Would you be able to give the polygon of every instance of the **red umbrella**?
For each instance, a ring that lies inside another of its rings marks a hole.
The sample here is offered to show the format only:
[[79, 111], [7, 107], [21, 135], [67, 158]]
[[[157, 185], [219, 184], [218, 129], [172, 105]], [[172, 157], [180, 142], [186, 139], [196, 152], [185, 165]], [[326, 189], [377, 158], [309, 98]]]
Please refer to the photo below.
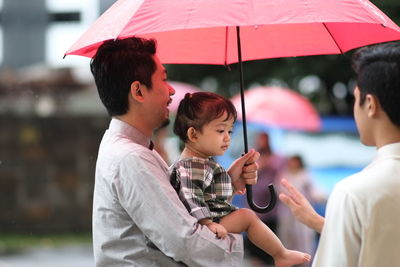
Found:
[[[270, 126], [280, 127], [285, 129], [307, 131], [316, 131], [320, 130], [321, 124], [321, 120], [319, 114], [310, 101], [300, 94], [287, 88], [275, 87], [258, 87], [245, 91], [244, 95], [246, 107], [246, 117], [248, 121], [259, 123]], [[241, 97], [239, 93], [232, 98], [233, 105], [239, 110], [241, 105]], [[239, 111], [238, 115], [238, 119], [242, 119], [242, 115]]]
[[159, 45], [158, 56], [163, 63], [229, 64], [238, 62], [236, 26], [240, 26], [241, 33], [243, 61], [269, 58], [342, 53], [357, 47], [375, 43], [400, 39], [400, 29], [383, 13], [367, 0], [236, 0], [198, 0], [194, 1], [170, 0], [119, 0], [98, 19], [66, 53], [92, 57], [98, 47], [104, 40], [129, 37], [133, 35], [157, 39]]
[[[95, 54], [96, 50], [105, 40], [135, 36], [157, 39], [158, 45], [158, 56], [163, 63], [218, 64], [224, 65], [239, 62], [241, 92], [244, 102], [242, 61], [269, 58], [342, 53], [361, 46], [400, 39], [400, 28], [370, 2], [366, 0], [237, 0], [198, 0], [194, 1], [174, 0], [119, 0], [96, 21], [66, 53], [91, 57]], [[244, 151], [248, 152], [245, 109], [242, 104], [244, 140]], [[272, 208], [273, 202], [263, 210], [249, 201], [250, 207], [259, 212], [267, 211]], [[247, 186], [247, 198], [251, 199], [251, 186]]]

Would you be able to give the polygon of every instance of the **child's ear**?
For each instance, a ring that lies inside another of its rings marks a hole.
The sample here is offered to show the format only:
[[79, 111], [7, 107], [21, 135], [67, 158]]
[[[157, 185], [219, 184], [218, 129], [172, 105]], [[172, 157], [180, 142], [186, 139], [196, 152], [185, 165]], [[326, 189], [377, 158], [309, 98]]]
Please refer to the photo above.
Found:
[[197, 135], [196, 131], [194, 127], [190, 127], [187, 131], [187, 136], [189, 141], [194, 142], [198, 141], [197, 140]]

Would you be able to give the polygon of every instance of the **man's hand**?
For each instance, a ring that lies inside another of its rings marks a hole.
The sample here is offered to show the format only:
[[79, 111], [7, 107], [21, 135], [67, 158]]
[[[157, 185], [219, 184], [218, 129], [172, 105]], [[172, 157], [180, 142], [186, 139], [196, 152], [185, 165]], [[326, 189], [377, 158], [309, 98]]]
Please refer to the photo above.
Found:
[[223, 226], [220, 224], [213, 222], [210, 223], [206, 225], [210, 230], [216, 234], [218, 238], [224, 238], [226, 237], [228, 233], [224, 226]]
[[321, 233], [324, 223], [325, 219], [317, 213], [313, 208], [308, 200], [292, 185], [285, 179], [282, 179], [281, 183], [286, 190], [287, 188], [288, 194], [283, 193], [279, 194], [279, 198], [285, 205], [289, 207], [291, 211], [296, 218], [298, 220], [302, 223], [313, 229], [319, 233]]
[[234, 161], [228, 170], [228, 173], [232, 179], [232, 182], [235, 192], [239, 194], [244, 194], [245, 190], [245, 184], [257, 184], [257, 174], [258, 166], [256, 162], [261, 155], [253, 149], [248, 152], [248, 153], [244, 155], [240, 158]]

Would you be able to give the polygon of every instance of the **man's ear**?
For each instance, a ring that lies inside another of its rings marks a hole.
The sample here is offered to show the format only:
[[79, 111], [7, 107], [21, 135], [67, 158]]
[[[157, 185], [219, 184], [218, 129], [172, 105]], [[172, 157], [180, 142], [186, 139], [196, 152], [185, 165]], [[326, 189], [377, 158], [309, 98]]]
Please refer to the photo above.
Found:
[[142, 102], [144, 101], [143, 92], [142, 84], [138, 81], [133, 81], [130, 88], [130, 94], [134, 100], [139, 101], [137, 102]]
[[187, 136], [189, 141], [194, 142], [198, 141], [197, 140], [197, 133], [194, 127], [190, 127], [187, 131]]
[[368, 113], [368, 117], [373, 117], [377, 114], [379, 106], [379, 103], [377, 97], [373, 95], [369, 94], [367, 94], [365, 104], [367, 105]]

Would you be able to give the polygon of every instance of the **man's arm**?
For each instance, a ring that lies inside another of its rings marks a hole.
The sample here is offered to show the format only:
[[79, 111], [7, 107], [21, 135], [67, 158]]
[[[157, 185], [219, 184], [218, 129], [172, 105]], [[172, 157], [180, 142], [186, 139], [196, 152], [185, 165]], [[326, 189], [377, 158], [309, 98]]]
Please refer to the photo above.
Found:
[[151, 241], [166, 255], [184, 263], [190, 266], [206, 265], [211, 266], [239, 266], [243, 256], [243, 247], [242, 240], [240, 236], [230, 234], [229, 238], [219, 239], [209, 229], [198, 224], [196, 219], [189, 214], [179, 199], [175, 191], [169, 182], [168, 174], [159, 166], [157, 161], [150, 152], [140, 156], [131, 155], [125, 158], [120, 171], [124, 173], [130, 173], [134, 167], [134, 177], [128, 177], [119, 182], [117, 189], [119, 198], [123, 206], [136, 224]]

